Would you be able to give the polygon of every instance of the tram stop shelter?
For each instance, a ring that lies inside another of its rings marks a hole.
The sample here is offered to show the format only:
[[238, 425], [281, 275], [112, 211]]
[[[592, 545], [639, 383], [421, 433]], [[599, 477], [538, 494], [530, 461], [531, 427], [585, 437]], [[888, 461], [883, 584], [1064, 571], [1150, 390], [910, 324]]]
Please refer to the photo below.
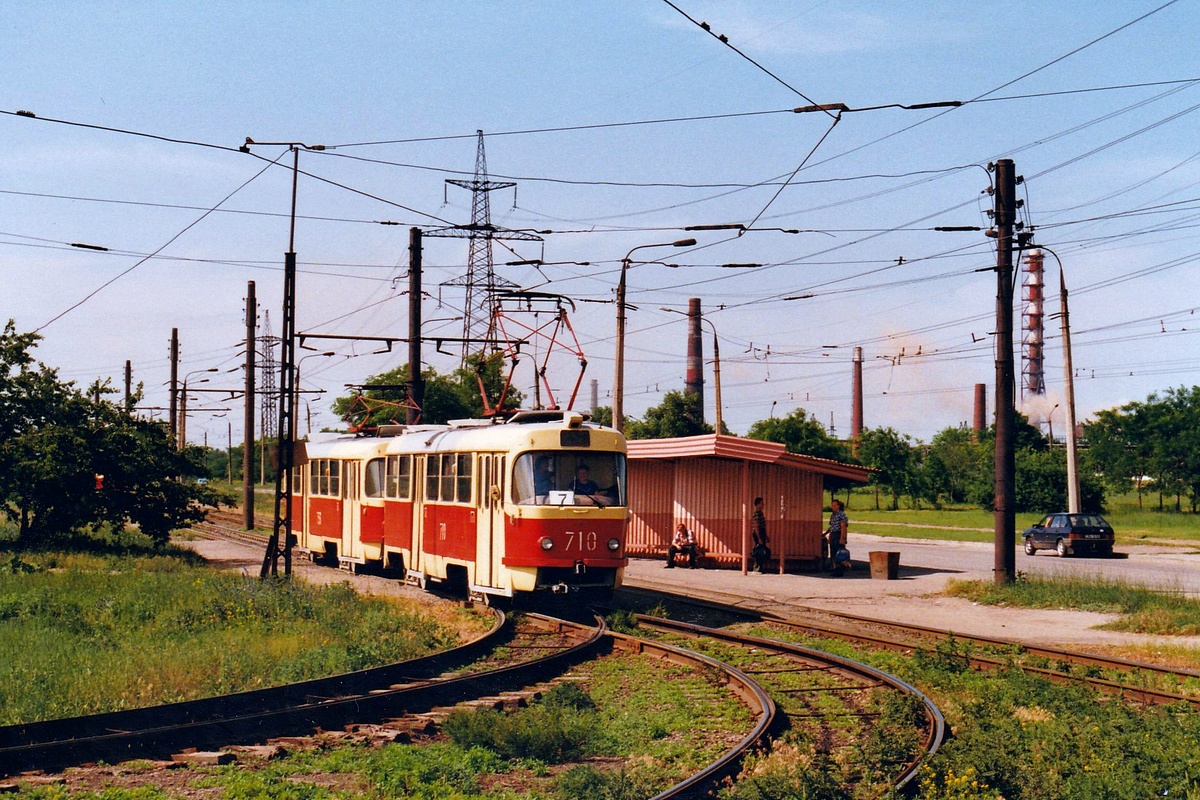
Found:
[[866, 483], [872, 469], [821, 458], [789, 453], [783, 444], [725, 435], [711, 434], [701, 436], [629, 441], [627, 463], [631, 517], [626, 550], [629, 556], [651, 557], [665, 555], [677, 525], [682, 523], [692, 530], [707, 563], [719, 567], [748, 569], [751, 544], [750, 517], [754, 497], [763, 497], [773, 570], [812, 568], [819, 565], [823, 530], [824, 488], [827, 477], [853, 483]]

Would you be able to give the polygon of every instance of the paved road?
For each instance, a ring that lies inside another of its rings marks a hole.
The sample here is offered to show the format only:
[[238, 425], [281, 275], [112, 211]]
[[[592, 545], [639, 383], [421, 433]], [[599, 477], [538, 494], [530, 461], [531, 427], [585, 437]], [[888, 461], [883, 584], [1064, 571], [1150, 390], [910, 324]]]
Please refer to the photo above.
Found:
[[[1019, 533], [1015, 563], [1017, 572], [1035, 576], [1060, 575], [1113, 580], [1170, 591], [1180, 591], [1200, 597], [1200, 548], [1189, 546], [1122, 545], [1119, 539], [1113, 558], [1079, 557], [1059, 558], [1051, 551], [1039, 551], [1035, 556], [1026, 556], [1020, 547]], [[870, 550], [900, 550], [903, 565], [942, 572], [949, 578], [992, 579], [996, 548], [990, 543], [916, 540], [859, 533], [851, 536], [851, 549], [856, 558], [865, 560]]]

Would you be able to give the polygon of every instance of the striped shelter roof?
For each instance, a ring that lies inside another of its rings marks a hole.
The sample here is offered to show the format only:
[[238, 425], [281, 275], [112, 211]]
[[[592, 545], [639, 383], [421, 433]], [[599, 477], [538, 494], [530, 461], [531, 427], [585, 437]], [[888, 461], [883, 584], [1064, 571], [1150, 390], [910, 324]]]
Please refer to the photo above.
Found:
[[702, 457], [766, 463], [808, 472], [813, 472], [859, 482], [866, 482], [874, 469], [828, 459], [789, 453], [784, 444], [726, 435], [708, 434], [699, 436], [628, 441], [628, 459], [635, 460], [702, 458]]

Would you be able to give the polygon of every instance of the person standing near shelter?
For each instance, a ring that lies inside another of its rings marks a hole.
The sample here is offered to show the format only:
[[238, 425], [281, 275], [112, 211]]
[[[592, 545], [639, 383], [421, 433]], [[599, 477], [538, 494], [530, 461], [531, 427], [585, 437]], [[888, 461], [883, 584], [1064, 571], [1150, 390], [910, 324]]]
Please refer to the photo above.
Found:
[[687, 567], [694, 570], [697, 566], [697, 547], [693, 533], [682, 523], [678, 525], [671, 544], [668, 549], [667, 569], [674, 568], [676, 555], [686, 555], [688, 560]]
[[829, 562], [829, 567], [834, 576], [841, 576], [844, 566], [837, 554], [846, 547], [848, 524], [848, 518], [844, 511], [841, 501], [832, 498], [830, 505], [831, 513], [828, 528], [824, 536], [825, 540], [823, 555], [827, 555]]
[[751, 528], [754, 544], [751, 554], [755, 563], [755, 568], [759, 573], [764, 573], [771, 554], [768, 544], [768, 537], [762, 497], [756, 497], [753, 502], [753, 510], [751, 516]]

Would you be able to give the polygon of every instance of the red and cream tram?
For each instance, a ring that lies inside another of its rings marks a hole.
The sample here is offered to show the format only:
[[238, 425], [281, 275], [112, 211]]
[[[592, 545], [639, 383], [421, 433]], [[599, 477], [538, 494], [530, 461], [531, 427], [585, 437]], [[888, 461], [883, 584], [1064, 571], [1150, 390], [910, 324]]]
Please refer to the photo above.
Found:
[[413, 584], [443, 583], [478, 598], [545, 592], [604, 594], [619, 586], [626, 561], [624, 550], [628, 513], [624, 438], [614, 430], [585, 422], [582, 414], [568, 411], [521, 412], [506, 420], [465, 420], [443, 425], [384, 426], [375, 437], [348, 437], [303, 443], [293, 486], [292, 527], [300, 553], [353, 570], [367, 565], [400, 573]]

